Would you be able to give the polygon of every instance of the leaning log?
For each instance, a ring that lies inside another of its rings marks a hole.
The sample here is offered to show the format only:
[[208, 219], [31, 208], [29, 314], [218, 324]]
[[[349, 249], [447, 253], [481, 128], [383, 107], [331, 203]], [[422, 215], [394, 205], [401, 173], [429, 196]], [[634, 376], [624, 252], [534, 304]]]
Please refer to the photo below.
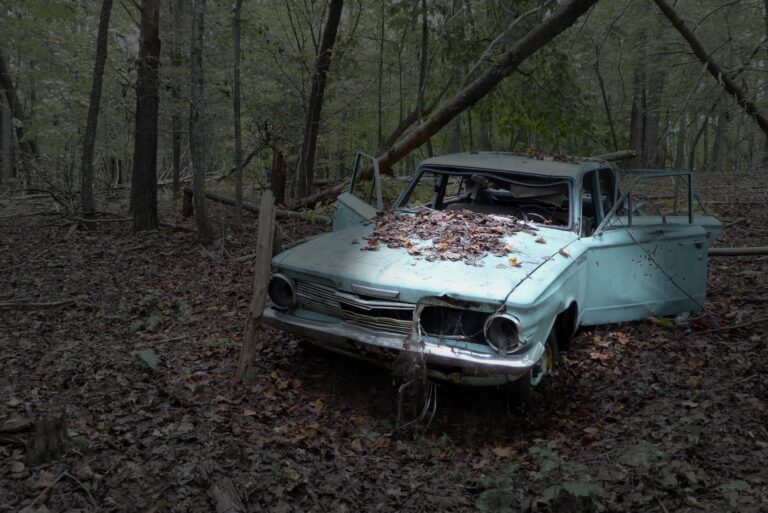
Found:
[[[311, 220], [318, 223], [326, 224], [330, 224], [331, 220], [328, 216], [320, 215], [309, 216], [304, 213], [280, 209], [275, 209], [276, 217], [284, 219]], [[206, 191], [204, 196], [209, 200], [226, 205], [231, 206], [235, 206], [235, 199], [217, 193]], [[243, 201], [243, 209], [250, 212], [260, 213], [260, 206], [254, 203]], [[191, 189], [185, 187], [184, 192], [185, 197], [192, 198], [194, 193]], [[183, 204], [187, 205], [187, 200], [185, 199]]]
[[639, 151], [630, 149], [631, 150], [622, 150], [605, 154], [600, 155], [593, 157], [595, 158], [610, 162], [614, 162], [632, 159], [639, 155]]

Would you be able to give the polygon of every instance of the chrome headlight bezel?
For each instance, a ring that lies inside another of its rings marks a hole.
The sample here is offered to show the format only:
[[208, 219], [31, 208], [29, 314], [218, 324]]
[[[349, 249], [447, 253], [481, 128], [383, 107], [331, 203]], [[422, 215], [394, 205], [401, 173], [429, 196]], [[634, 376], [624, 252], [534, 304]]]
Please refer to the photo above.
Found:
[[[297, 302], [297, 294], [295, 281], [291, 278], [281, 273], [274, 273], [271, 277], [267, 289], [268, 297], [277, 308], [283, 310], [287, 310], [296, 306]], [[287, 296], [279, 297], [277, 287], [284, 287], [281, 292], [288, 292]]]
[[519, 320], [513, 316], [507, 313], [496, 314], [490, 315], [485, 322], [483, 331], [485, 338], [487, 344], [501, 355], [510, 354], [521, 348], [526, 343], [522, 336], [522, 329]]

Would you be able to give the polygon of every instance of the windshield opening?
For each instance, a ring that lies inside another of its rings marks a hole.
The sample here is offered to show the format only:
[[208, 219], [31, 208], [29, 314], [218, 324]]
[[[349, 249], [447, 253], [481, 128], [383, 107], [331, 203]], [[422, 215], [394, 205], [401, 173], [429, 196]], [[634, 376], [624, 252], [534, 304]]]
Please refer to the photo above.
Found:
[[569, 229], [571, 223], [570, 200], [571, 182], [567, 179], [506, 172], [502, 174], [480, 170], [453, 170], [449, 171], [427, 169], [419, 173], [403, 194], [395, 206], [397, 210], [412, 211], [422, 207], [427, 207], [437, 210], [467, 210], [477, 213], [511, 216], [537, 224]]

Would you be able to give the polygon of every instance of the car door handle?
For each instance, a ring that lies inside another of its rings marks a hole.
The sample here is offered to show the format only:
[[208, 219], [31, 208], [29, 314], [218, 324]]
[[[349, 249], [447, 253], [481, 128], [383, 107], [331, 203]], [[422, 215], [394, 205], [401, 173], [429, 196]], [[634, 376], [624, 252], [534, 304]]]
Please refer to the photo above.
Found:
[[703, 241], [694, 241], [690, 242], [680, 242], [679, 245], [684, 247], [687, 246], [693, 246], [697, 249], [701, 249], [703, 246]]

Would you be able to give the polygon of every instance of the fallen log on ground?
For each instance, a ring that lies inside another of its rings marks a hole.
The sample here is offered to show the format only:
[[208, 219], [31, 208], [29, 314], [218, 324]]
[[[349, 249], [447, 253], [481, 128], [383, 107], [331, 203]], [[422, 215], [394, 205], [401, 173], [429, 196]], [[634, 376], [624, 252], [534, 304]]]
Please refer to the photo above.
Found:
[[763, 247], [739, 247], [717, 248], [713, 248], [709, 249], [708, 254], [710, 256], [743, 256], [764, 255], [768, 255], [768, 245]]
[[[324, 224], [330, 224], [331, 220], [328, 216], [322, 215], [316, 215], [312, 216], [299, 212], [280, 209], [276, 209], [276, 217], [286, 219], [295, 219], [307, 221], [307, 220]], [[230, 206], [235, 206], [235, 199], [216, 193], [206, 191], [205, 195], [209, 200]], [[260, 209], [259, 205], [247, 201], [243, 201], [243, 210], [259, 213]], [[186, 199], [192, 200], [193, 192], [190, 188], [184, 188], [185, 204], [187, 204]], [[187, 209], [184, 213], [185, 216], [191, 215], [191, 211]], [[191, 200], [189, 204], [191, 207]]]

